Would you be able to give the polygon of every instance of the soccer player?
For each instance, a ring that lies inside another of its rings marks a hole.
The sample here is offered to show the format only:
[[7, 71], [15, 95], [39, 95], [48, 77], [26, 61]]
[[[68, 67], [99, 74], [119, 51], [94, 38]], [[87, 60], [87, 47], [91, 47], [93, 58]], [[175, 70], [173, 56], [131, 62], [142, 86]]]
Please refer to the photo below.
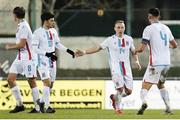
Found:
[[[12, 111], [11, 109], [10, 113], [15, 113], [26, 110], [23, 104], [21, 96], [20, 89], [16, 83], [16, 80], [17, 74], [25, 74], [25, 75], [32, 90], [33, 102], [34, 100], [35, 107], [38, 111], [39, 107], [36, 102], [38, 98], [39, 100], [39, 94], [38, 89], [36, 83], [36, 66], [34, 60], [34, 54], [32, 48], [32, 32], [29, 25], [25, 19], [24, 20], [25, 14], [25, 9], [22, 7], [15, 7], [13, 11], [14, 19], [15, 21], [18, 25], [16, 32], [16, 44], [6, 44], [6, 49], [17, 49], [18, 51], [18, 53], [16, 58], [12, 64], [10, 68], [9, 74], [7, 79], [9, 85], [12, 90], [12, 93], [16, 100], [16, 106]], [[33, 112], [35, 111], [30, 111]]]
[[125, 34], [124, 35], [125, 27], [124, 21], [120, 20], [117, 20], [115, 23], [114, 29], [116, 33], [116, 34], [111, 36], [104, 40], [99, 46], [93, 47], [84, 51], [80, 50], [77, 50], [75, 53], [76, 57], [81, 56], [88, 54], [92, 54], [100, 51], [107, 48], [109, 55], [109, 62], [111, 71], [112, 79], [114, 83], [115, 88], [117, 92], [116, 94], [112, 94], [110, 97], [110, 98], [112, 101], [112, 105], [114, 109], [117, 114], [121, 114], [122, 112], [120, 108], [121, 98], [130, 95], [132, 92], [133, 84], [133, 80], [131, 68], [129, 58], [130, 51], [135, 59], [136, 66], [140, 71], [141, 67], [139, 63], [138, 57], [139, 56], [135, 55], [135, 48], [134, 46], [132, 37], [129, 36]]
[[143, 79], [142, 88], [140, 94], [141, 99], [142, 101], [142, 105], [140, 109], [137, 114], [142, 115], [147, 107], [147, 102], [146, 100], [147, 94], [149, 90], [153, 84], [156, 84], [158, 88], [160, 91], [161, 96], [166, 106], [166, 108], [165, 113], [170, 114], [168, 113], [172, 113], [170, 106], [169, 97], [168, 91], [166, 90], [164, 85], [165, 79], [166, 74], [170, 67], [170, 54], [169, 47], [173, 48], [177, 48], [177, 44], [169, 28], [165, 25], [160, 22], [159, 21], [160, 16], [160, 12], [158, 8], [153, 8], [149, 10], [148, 15], [148, 19], [150, 23], [144, 30], [143, 32], [142, 41], [138, 48], [137, 47], [136, 53], [140, 53], [143, 52], [146, 46], [149, 46], [150, 51], [150, 55], [149, 64], [146, 71]]
[[[42, 25], [42, 27], [38, 28], [33, 34], [33, 48], [35, 52], [38, 56], [38, 71], [42, 80], [44, 85], [43, 90], [42, 97], [39, 101], [38, 99], [38, 103], [40, 106], [40, 110], [43, 114], [44, 112], [49, 113], [54, 113], [55, 111], [54, 109], [50, 107], [50, 99], [49, 101], [50, 95], [50, 88], [52, 88], [54, 80], [55, 80], [56, 76], [56, 65], [55, 60], [56, 62], [57, 58], [55, 55], [55, 48], [59, 49], [60, 50], [65, 51], [72, 55], [73, 59], [74, 57], [74, 52], [66, 47], [60, 43], [60, 40], [57, 31], [53, 28], [54, 26], [54, 14], [53, 14], [49, 12], [46, 12], [41, 15]], [[44, 106], [45, 107], [45, 111], [44, 108]]]

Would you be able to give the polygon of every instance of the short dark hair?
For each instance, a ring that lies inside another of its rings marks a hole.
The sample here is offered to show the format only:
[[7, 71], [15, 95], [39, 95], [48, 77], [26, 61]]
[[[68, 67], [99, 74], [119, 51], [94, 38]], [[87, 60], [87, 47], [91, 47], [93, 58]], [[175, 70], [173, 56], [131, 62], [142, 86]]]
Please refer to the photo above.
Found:
[[25, 9], [22, 7], [18, 7], [20, 6], [16, 7], [13, 9], [13, 14], [15, 14], [17, 18], [20, 18], [21, 19], [25, 17]]
[[115, 22], [115, 26], [117, 23], [124, 23], [124, 21], [122, 20], [116, 20]]
[[41, 14], [41, 18], [42, 24], [43, 24], [45, 20], [49, 20], [50, 18], [54, 18], [54, 14], [50, 12], [45, 12]]
[[149, 12], [148, 13], [156, 17], [160, 15], [160, 10], [157, 8], [153, 8], [149, 9]]

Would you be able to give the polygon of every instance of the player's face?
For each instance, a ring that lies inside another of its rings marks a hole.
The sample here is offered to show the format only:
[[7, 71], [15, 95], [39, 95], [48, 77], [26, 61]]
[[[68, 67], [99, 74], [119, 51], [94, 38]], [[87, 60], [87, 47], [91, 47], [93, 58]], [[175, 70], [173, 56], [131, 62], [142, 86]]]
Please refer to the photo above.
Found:
[[116, 34], [120, 34], [120, 35], [124, 34], [125, 28], [125, 24], [123, 23], [116, 23], [114, 29], [116, 33]]
[[152, 23], [153, 19], [153, 16], [150, 14], [148, 14], [148, 17], [149, 23]]
[[14, 20], [16, 23], [18, 19], [14, 13], [13, 16]]
[[55, 25], [55, 23], [54, 18], [50, 18], [47, 22], [47, 24], [49, 28], [53, 28]]

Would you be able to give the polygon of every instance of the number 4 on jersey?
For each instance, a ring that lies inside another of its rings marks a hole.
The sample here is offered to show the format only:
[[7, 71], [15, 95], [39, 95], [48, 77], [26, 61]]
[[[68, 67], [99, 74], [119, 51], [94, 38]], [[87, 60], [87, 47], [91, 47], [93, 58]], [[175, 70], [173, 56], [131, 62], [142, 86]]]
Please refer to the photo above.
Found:
[[165, 45], [166, 47], [167, 45], [167, 35], [163, 33], [161, 32], [163, 31], [160, 31], [160, 35], [162, 40], [164, 41]]

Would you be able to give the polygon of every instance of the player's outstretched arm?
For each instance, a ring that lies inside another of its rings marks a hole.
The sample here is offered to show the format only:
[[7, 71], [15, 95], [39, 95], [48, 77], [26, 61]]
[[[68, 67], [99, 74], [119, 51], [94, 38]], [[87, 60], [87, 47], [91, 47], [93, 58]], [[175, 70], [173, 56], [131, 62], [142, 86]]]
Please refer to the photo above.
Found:
[[10, 49], [17, 49], [24, 48], [26, 44], [26, 39], [21, 39], [19, 43], [18, 44], [12, 43], [14, 44], [10, 43], [9, 43], [5, 45], [5, 49], [9, 50]]
[[139, 43], [141, 44], [135, 49], [135, 54], [140, 53], [144, 51], [147, 45], [143, 43]]
[[88, 54], [92, 54], [98, 52], [102, 49], [100, 46], [95, 46], [97, 47], [93, 47], [83, 51], [81, 50], [76, 49], [78, 50], [76, 50], [75, 55], [77, 57], [82, 56]]
[[132, 51], [132, 54], [135, 61], [136, 67], [138, 70], [141, 70], [141, 66], [139, 62], [139, 58], [137, 54], [135, 54], [135, 51]]
[[171, 40], [170, 43], [170, 48], [175, 49], [173, 48], [177, 48], [177, 42], [175, 40]]

